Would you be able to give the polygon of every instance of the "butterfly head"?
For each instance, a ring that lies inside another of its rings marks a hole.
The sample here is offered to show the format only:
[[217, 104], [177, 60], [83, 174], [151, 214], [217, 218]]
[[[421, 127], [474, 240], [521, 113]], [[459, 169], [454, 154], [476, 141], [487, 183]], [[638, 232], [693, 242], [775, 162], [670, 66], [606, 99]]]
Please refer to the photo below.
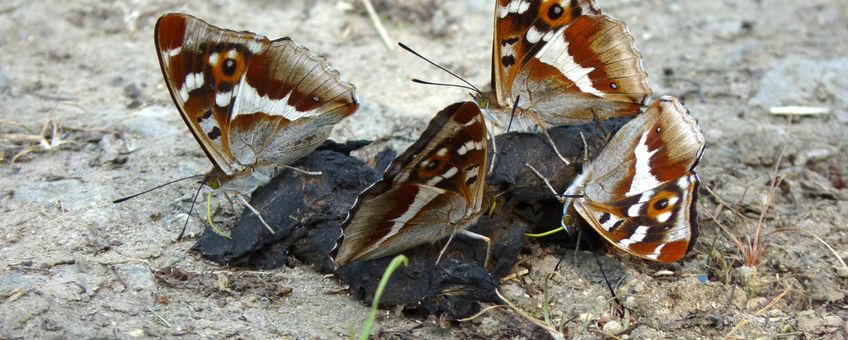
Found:
[[204, 183], [212, 189], [215, 190], [220, 189], [223, 183], [220, 177], [214, 174], [214, 170], [213, 173], [208, 174], [204, 179]]

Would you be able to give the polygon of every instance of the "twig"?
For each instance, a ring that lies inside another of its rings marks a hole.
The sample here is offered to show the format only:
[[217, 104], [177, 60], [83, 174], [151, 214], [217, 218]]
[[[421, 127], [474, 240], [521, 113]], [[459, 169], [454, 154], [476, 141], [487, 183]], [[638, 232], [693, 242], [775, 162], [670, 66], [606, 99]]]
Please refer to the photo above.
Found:
[[463, 322], [470, 321], [475, 319], [481, 316], [491, 310], [493, 310], [498, 308], [507, 307], [503, 305], [493, 305], [487, 307], [483, 309], [479, 312], [471, 316], [466, 318], [458, 319], [458, 321]]
[[548, 331], [551, 336], [556, 339], [563, 339], [565, 338], [563, 333], [551, 326], [545, 323], [530, 315], [526, 312], [522, 310], [515, 305], [500, 293], [500, 291], [496, 289], [495, 291], [499, 298], [505, 302], [512, 309], [524, 318], [534, 324]]
[[150, 307], [147, 307], [148, 311], [149, 311], [161, 321], [169, 328], [173, 327], [172, 326], [164, 317], [155, 311]]
[[372, 23], [375, 27], [387, 48], [388, 49], [393, 51], [395, 44], [382, 24], [380, 19], [375, 10], [370, 0], [361, 0], [370, 18]]

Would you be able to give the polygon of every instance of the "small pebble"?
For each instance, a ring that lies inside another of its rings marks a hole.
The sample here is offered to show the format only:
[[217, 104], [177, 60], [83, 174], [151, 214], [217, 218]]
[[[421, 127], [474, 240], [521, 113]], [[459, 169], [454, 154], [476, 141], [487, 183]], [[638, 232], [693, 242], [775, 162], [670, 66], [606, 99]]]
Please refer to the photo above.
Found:
[[613, 320], [604, 324], [603, 329], [604, 332], [608, 334], [615, 334], [621, 331], [623, 328], [620, 323], [614, 320]]
[[132, 330], [127, 334], [131, 337], [137, 338], [144, 337], [147, 335], [143, 329], [134, 329], [136, 330]]

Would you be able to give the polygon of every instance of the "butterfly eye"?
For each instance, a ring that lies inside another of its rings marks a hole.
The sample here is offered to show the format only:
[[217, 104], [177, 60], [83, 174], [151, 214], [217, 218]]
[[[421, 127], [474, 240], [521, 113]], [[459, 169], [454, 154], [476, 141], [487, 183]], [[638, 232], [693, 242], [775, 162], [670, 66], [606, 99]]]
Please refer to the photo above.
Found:
[[548, 16], [550, 20], [556, 20], [560, 18], [563, 14], [563, 9], [559, 4], [555, 4], [549, 8], [548, 11]]
[[236, 60], [231, 58], [227, 58], [223, 63], [222, 65], [224, 74], [228, 76], [233, 76], [235, 73], [237, 68], [237, 64]]

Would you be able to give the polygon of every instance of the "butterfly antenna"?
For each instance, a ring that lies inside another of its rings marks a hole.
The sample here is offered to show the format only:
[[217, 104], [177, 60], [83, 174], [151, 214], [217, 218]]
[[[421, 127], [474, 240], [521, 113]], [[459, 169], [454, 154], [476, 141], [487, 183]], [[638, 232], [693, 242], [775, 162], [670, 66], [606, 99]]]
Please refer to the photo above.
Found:
[[[413, 54], [434, 66], [444, 71], [458, 79], [467, 85], [472, 90], [479, 94], [483, 93], [477, 88], [473, 85], [464, 79], [453, 72], [423, 56], [406, 45], [401, 42], [398, 42], [398, 45], [405, 50]], [[435, 85], [435, 83], [431, 83], [431, 84]], [[460, 85], [456, 87], [461, 87]]]
[[598, 257], [590, 240], [587, 240], [587, 244], [594, 257], [595, 261], [599, 268], [605, 283], [607, 287], [611, 294], [611, 295], [615, 302], [618, 310], [623, 305], [619, 299], [612, 286], [602, 266]]
[[511, 114], [510, 119], [505, 133], [509, 133], [512, 124], [519, 105], [520, 97], [520, 95], [517, 95], [514, 104]]
[[150, 189], [145, 190], [139, 193], [134, 194], [129, 196], [117, 199], [111, 202], [114, 204], [120, 203], [136, 197], [150, 192], [161, 188], [184, 180], [202, 177], [205, 175], [200, 175], [195, 175], [173, 180], [164, 184], [159, 185]]
[[412, 78], [411, 81], [416, 83], [428, 85], [444, 86], [449, 87], [454, 87], [461, 88], [473, 91], [479, 91], [475, 88], [473, 88], [466, 85], [455, 84], [443, 83], [432, 82], [419, 79], [415, 78]]
[[180, 241], [184, 235], [186, 229], [197, 200], [202, 189], [205, 183], [205, 181], [203, 181], [198, 188], [194, 197], [191, 204], [189, 212], [183, 227], [176, 241]]

